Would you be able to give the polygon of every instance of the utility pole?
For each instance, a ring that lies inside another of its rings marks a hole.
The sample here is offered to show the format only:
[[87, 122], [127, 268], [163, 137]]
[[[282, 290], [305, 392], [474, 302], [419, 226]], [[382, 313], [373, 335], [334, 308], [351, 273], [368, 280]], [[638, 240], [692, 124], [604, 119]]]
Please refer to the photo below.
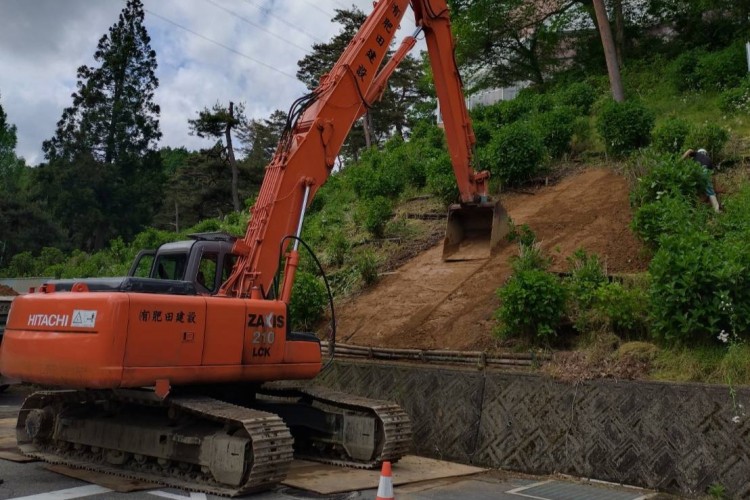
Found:
[[618, 63], [616, 50], [609, 21], [603, 0], [593, 0], [593, 4], [596, 16], [605, 56], [613, 97], [616, 102], [625, 102], [624, 93]]
[[232, 198], [234, 211], [239, 212], [241, 209], [238, 192], [238, 176], [239, 174], [232, 143], [231, 130], [234, 125], [234, 104], [230, 100], [229, 105], [229, 118], [226, 123], [225, 132], [228, 159], [230, 164], [232, 176]]

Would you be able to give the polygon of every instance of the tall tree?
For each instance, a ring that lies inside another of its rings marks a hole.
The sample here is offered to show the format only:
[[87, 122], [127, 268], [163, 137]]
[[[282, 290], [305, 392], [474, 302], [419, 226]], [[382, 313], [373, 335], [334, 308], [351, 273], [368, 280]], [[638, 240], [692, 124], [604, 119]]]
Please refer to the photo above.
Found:
[[[153, 100], [158, 81], [155, 75], [156, 55], [150, 46], [150, 39], [143, 24], [144, 12], [141, 0], [128, 0], [117, 21], [99, 41], [94, 56], [95, 66], [81, 66], [78, 70], [77, 90], [72, 94], [73, 104], [64, 110], [54, 136], [42, 144], [49, 164], [40, 167], [41, 195], [59, 220], [71, 228], [70, 236], [75, 245], [88, 250], [102, 248], [108, 239], [117, 236], [130, 237], [150, 221], [159, 202], [163, 179], [160, 157], [153, 149], [161, 136], [158, 119], [159, 107]], [[86, 205], [89, 209], [71, 212], [68, 202], [78, 199], [90, 200]], [[60, 183], [76, 180], [62, 193]]]
[[0, 229], [0, 268], [6, 266], [14, 255], [24, 251], [35, 252], [43, 247], [59, 243], [60, 230], [52, 223], [49, 215], [40, 206], [29, 199], [28, 191], [32, 170], [25, 165], [25, 161], [16, 154], [17, 137], [16, 126], [8, 122], [6, 113], [0, 103]]
[[234, 209], [230, 200], [231, 184], [226, 172], [226, 162], [223, 144], [217, 142], [214, 147], [197, 152], [189, 153], [170, 176], [168, 182], [169, 188], [165, 194], [165, 202], [155, 221], [158, 226], [179, 230], [192, 226], [206, 218], [221, 217]]
[[255, 186], [259, 186], [262, 181], [265, 168], [271, 160], [276, 149], [287, 120], [287, 113], [276, 109], [267, 119], [252, 119], [238, 130], [238, 136], [245, 145], [243, 149], [245, 156], [243, 163], [249, 176], [250, 183]]
[[16, 125], [8, 123], [6, 114], [1, 104], [0, 106], [0, 194], [8, 196], [21, 189], [22, 180], [25, 175], [25, 162], [16, 156], [15, 150], [17, 143]]
[[[418, 99], [427, 98], [419, 84], [424, 75], [424, 68], [420, 61], [411, 56], [407, 56], [391, 76], [387, 87], [380, 101], [372, 106], [360, 121], [361, 126], [351, 131], [343, 148], [344, 155], [356, 159], [361, 149], [381, 142], [395, 132], [402, 135], [404, 130], [409, 124], [408, 112]], [[338, 8], [332, 22], [340, 24], [343, 28], [329, 42], [313, 44], [312, 52], [299, 61], [297, 76], [311, 91], [317, 87], [322, 76], [330, 71], [366, 19], [366, 15], [356, 7], [350, 10]]]
[[232, 131], [246, 124], [247, 120], [244, 114], [244, 105], [240, 104], [235, 108], [234, 102], [229, 102], [229, 106], [225, 107], [217, 102], [212, 109], [205, 108], [198, 113], [198, 118], [188, 120], [192, 134], [204, 137], [224, 140], [223, 155], [231, 170], [231, 189], [233, 206], [235, 211], [241, 211], [239, 195], [239, 168], [235, 156], [232, 138]]
[[455, 31], [458, 42], [457, 55], [460, 62], [474, 75], [472, 86], [478, 88], [509, 85], [524, 81], [542, 84], [550, 74], [560, 67], [563, 58], [560, 50], [561, 32], [571, 21], [570, 16], [574, 14], [575, 0], [528, 1], [524, 0], [451, 0]]

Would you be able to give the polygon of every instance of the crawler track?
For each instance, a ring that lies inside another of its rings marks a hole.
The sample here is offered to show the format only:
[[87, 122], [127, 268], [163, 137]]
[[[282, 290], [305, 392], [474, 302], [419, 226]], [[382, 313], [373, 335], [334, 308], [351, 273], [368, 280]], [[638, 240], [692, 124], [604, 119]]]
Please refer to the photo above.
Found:
[[270, 488], [284, 479], [293, 457], [292, 437], [283, 421], [275, 415], [203, 397], [177, 397], [161, 402], [146, 391], [50, 391], [32, 394], [25, 402], [19, 414], [17, 433], [19, 447], [24, 454], [52, 463], [127, 477], [197, 491], [226, 496], [235, 496]]
[[408, 415], [396, 403], [354, 396], [321, 387], [293, 387], [283, 384], [269, 384], [260, 389], [260, 394], [289, 401], [302, 401], [307, 405], [316, 407], [322, 411], [334, 414], [360, 415], [374, 417], [376, 424], [376, 442], [374, 455], [369, 460], [358, 460], [342, 455], [339, 446], [325, 452], [312, 454], [307, 451], [295, 450], [295, 457], [342, 466], [371, 469], [378, 467], [384, 461], [396, 462], [410, 450], [412, 436], [411, 425]]

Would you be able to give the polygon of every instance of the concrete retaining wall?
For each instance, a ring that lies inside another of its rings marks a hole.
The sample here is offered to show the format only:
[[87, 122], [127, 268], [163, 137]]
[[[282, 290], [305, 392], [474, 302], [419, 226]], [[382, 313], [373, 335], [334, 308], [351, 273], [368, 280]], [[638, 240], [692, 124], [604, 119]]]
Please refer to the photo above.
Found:
[[488, 467], [503, 468], [535, 474], [562, 473], [657, 489], [685, 495], [704, 493], [711, 483], [721, 483], [733, 497], [750, 498], [750, 415], [743, 415], [750, 402], [750, 388], [737, 388], [733, 399], [727, 386], [603, 380], [574, 383], [564, 383], [536, 375], [408, 365], [344, 361], [337, 361], [319, 376], [318, 382], [348, 392], [374, 398], [396, 400], [411, 415], [414, 431], [414, 451], [421, 455]]

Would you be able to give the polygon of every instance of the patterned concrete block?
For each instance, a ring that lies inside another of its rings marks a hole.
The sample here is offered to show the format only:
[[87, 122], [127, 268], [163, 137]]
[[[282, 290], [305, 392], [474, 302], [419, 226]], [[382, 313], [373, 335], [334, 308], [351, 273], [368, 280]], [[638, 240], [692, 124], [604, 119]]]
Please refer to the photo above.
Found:
[[565, 383], [536, 375], [392, 364], [337, 361], [318, 380], [340, 390], [375, 398], [396, 400], [411, 415], [414, 431], [414, 451], [421, 455], [490, 467], [497, 467], [537, 474], [557, 472], [685, 494], [704, 493], [711, 483], [721, 483], [732, 496], [750, 499], [750, 415], [743, 414], [750, 403], [750, 388], [737, 388], [732, 398], [729, 388], [722, 386], [605, 380]]

